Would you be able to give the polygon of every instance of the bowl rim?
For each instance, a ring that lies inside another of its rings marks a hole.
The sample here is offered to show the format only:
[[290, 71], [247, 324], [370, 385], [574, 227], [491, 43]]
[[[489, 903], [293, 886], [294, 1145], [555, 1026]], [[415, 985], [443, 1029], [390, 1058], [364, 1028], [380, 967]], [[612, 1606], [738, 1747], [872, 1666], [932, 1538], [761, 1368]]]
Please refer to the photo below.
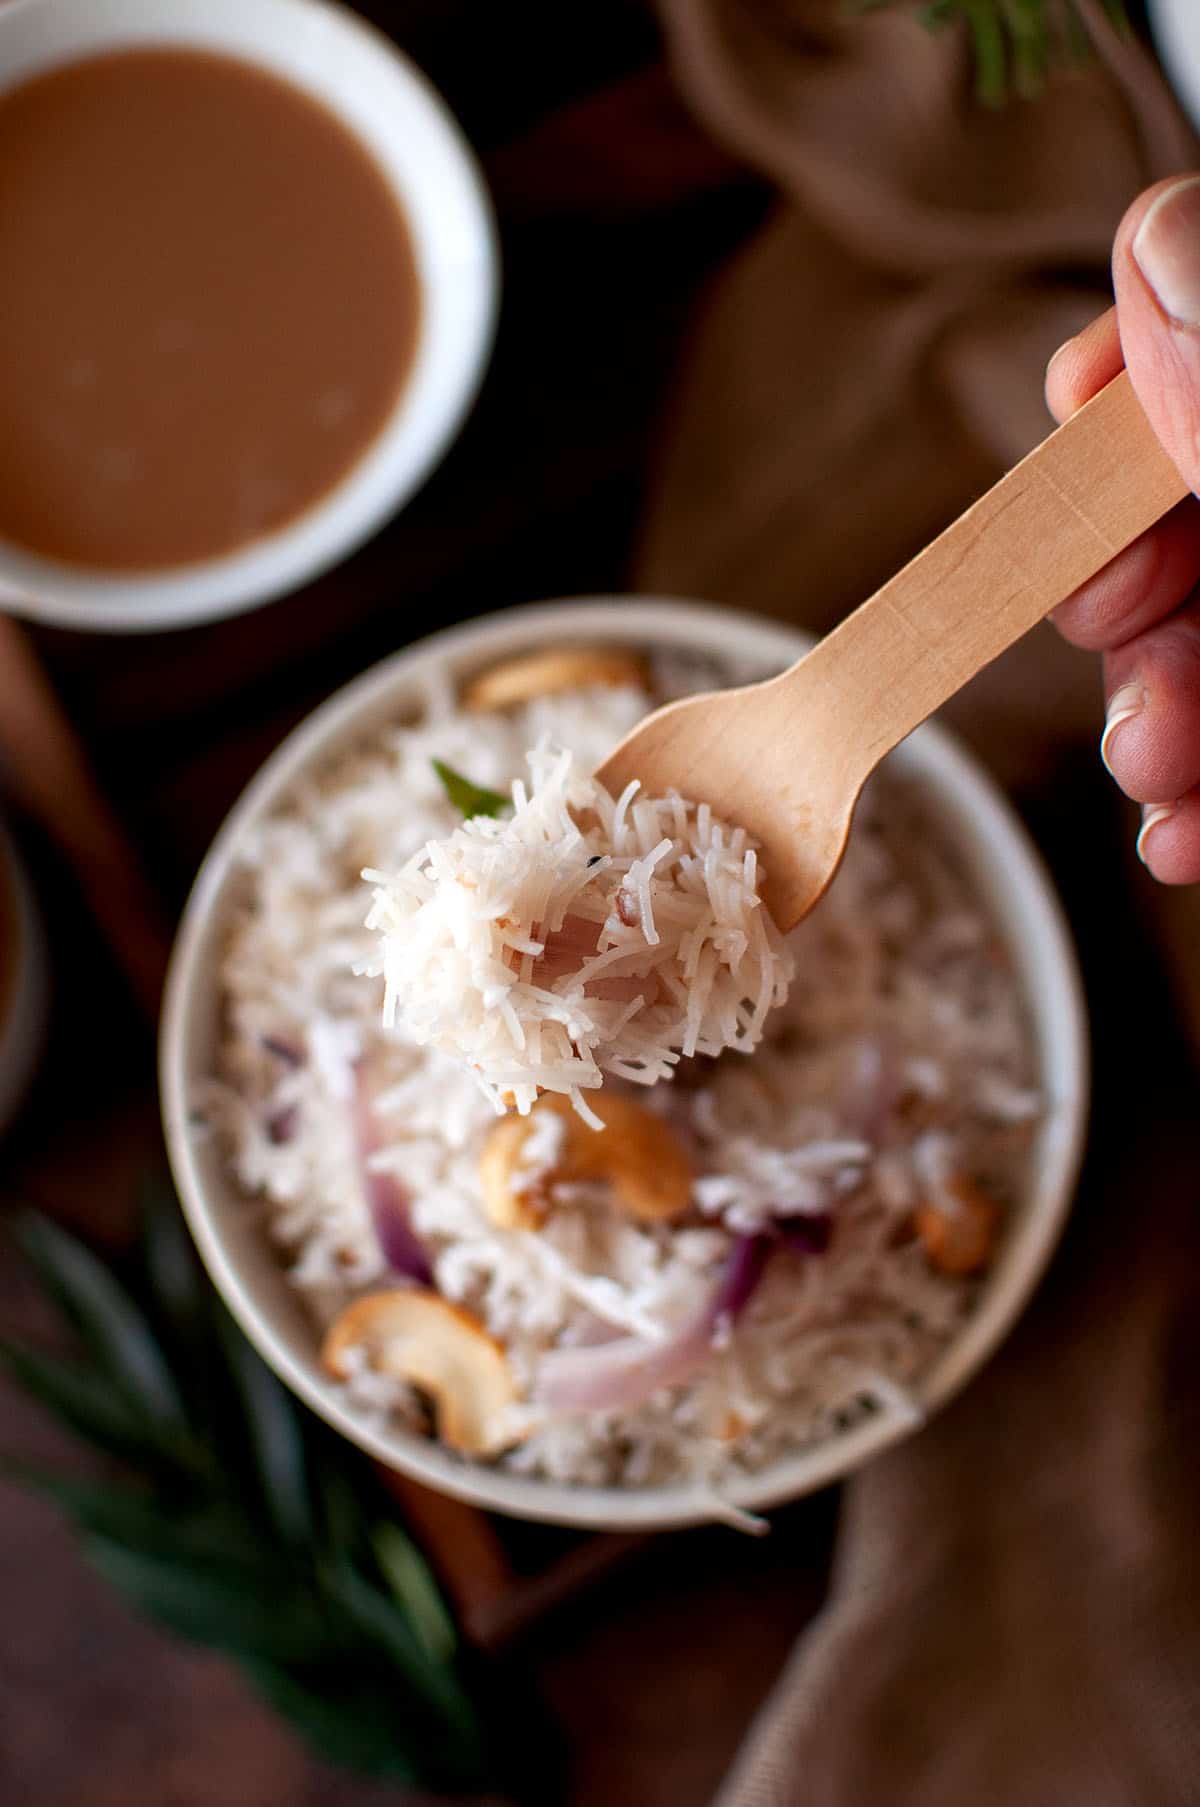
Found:
[[599, 1530], [667, 1529], [767, 1510], [840, 1479], [918, 1427], [965, 1386], [1014, 1326], [1049, 1262], [1071, 1205], [1084, 1144], [1089, 1094], [1089, 1055], [1084, 994], [1073, 945], [1045, 866], [1008, 801], [979, 763], [936, 723], [921, 726], [892, 760], [933, 781], [998, 844], [990, 861], [1015, 887], [1036, 939], [1039, 985], [1027, 1001], [1040, 1039], [1057, 1051], [1057, 1078], [1026, 1219], [974, 1310], [920, 1385], [921, 1416], [889, 1404], [838, 1437], [795, 1451], [758, 1472], [722, 1480], [719, 1493], [692, 1481], [647, 1488], [576, 1486], [468, 1464], [428, 1439], [359, 1422], [315, 1368], [315, 1340], [307, 1362], [264, 1322], [252, 1288], [230, 1255], [198, 1169], [197, 1140], [189, 1130], [188, 1067], [192, 1007], [204, 984], [203, 957], [244, 831], [281, 801], [302, 773], [350, 745], [355, 724], [395, 694], [397, 711], [425, 674], [442, 666], [459, 674], [556, 637], [693, 647], [771, 664], [798, 657], [812, 639], [790, 626], [739, 610], [663, 597], [627, 596], [571, 599], [511, 608], [431, 634], [381, 661], [329, 697], [289, 734], [246, 787], [213, 840], [185, 905], [170, 963], [160, 1034], [160, 1089], [167, 1150], [185, 1214], [208, 1271], [242, 1329], [270, 1366], [315, 1412], [367, 1453], [441, 1492], [519, 1518]]
[[[337, 0], [91, 0], [85, 9], [68, 0], [11, 0], [0, 12], [0, 35], [57, 8], [63, 14], [59, 39], [0, 78], [0, 90], [64, 63], [137, 46], [207, 50], [253, 63], [322, 103], [374, 158], [403, 211], [419, 265], [422, 303], [414, 359], [385, 423], [332, 488], [275, 531], [211, 559], [149, 571], [110, 571], [60, 562], [0, 538], [0, 604], [11, 613], [48, 624], [86, 632], [157, 632], [246, 614], [309, 583], [352, 554], [410, 500], [445, 455], [479, 392], [494, 342], [499, 310], [500, 262], [498, 229], [483, 172], [458, 122], [432, 82], [390, 37]], [[419, 139], [412, 150], [386, 152], [353, 116], [351, 62], [388, 85], [392, 101]], [[401, 188], [420, 169], [424, 195], [419, 208]], [[299, 68], [305, 62], [324, 71], [319, 88]], [[346, 59], [345, 71], [333, 80], [337, 57], [326, 54], [331, 43]], [[433, 186], [449, 201], [433, 205]]]

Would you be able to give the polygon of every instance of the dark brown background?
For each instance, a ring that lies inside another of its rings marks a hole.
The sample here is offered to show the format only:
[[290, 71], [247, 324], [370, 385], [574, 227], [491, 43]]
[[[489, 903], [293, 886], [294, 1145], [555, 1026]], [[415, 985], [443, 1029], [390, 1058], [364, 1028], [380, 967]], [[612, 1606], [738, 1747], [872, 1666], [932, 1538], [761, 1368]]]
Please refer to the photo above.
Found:
[[[42, 629], [33, 638], [171, 914], [217, 825], [248, 777], [289, 728], [338, 684], [416, 636], [506, 603], [622, 589], [628, 581], [644, 485], [682, 334], [710, 276], [763, 218], [770, 196], [693, 128], [664, 75], [650, 9], [631, 0], [415, 1], [362, 8], [395, 34], [442, 89], [483, 158], [500, 218], [505, 286], [497, 350], [479, 402], [456, 446], [413, 503], [355, 557], [308, 589], [241, 619], [174, 635], [92, 639]], [[8, 1489], [0, 1493], [0, 1800], [40, 1799], [54, 1807], [123, 1807], [131, 1794], [162, 1807], [237, 1807], [261, 1801], [346, 1807], [406, 1798], [313, 1765], [219, 1660], [170, 1643], [135, 1619], [84, 1569], [51, 1512]], [[760, 1698], [825, 1589], [837, 1499], [828, 1494], [781, 1513], [764, 1541], [717, 1529], [665, 1538], [533, 1631], [517, 1654], [562, 1720], [574, 1757], [572, 1800], [584, 1807], [690, 1807], [709, 1798]], [[76, 883], [31, 822], [22, 829], [51, 919], [57, 987], [50, 1053], [26, 1115], [0, 1156], [0, 1200], [35, 1199], [104, 1240], [121, 1238], [134, 1174], [156, 1138], [152, 1043], [84, 910]], [[1105, 881], [1127, 829], [1082, 757], [1058, 770], [1053, 800], [1021, 799], [1064, 887], [1094, 990], [1108, 1000], [1097, 1024], [1102, 1098], [1115, 1073], [1109, 1054], [1167, 1016], [1149, 945]], [[50, 1434], [6, 1391], [0, 1399], [0, 1449], [53, 1452]], [[37, 1326], [29, 1285], [6, 1256], [0, 1268], [3, 1319], [10, 1329]]]

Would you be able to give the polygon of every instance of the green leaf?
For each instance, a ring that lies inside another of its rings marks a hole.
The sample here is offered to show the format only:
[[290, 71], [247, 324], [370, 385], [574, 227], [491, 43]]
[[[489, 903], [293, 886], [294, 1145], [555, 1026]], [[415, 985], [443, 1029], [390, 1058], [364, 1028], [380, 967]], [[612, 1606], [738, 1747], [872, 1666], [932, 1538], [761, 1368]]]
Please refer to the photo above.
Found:
[[1068, 0], [1060, 27], [1061, 59], [1070, 67], [1080, 68], [1087, 64], [1092, 54], [1091, 40], [1085, 23], [1079, 13], [1075, 0]]
[[322, 1588], [338, 1609], [350, 1619], [359, 1635], [378, 1646], [423, 1692], [434, 1669], [407, 1621], [390, 1599], [364, 1579], [351, 1563], [336, 1561], [321, 1568], [320, 1575]]
[[299, 1411], [279, 1381], [251, 1347], [228, 1313], [222, 1307], [217, 1314], [217, 1331], [246, 1420], [251, 1458], [269, 1519], [287, 1543], [302, 1547], [312, 1544], [314, 1525], [307, 1479], [305, 1450]]
[[440, 760], [432, 759], [433, 767], [450, 801], [467, 818], [482, 816], [494, 818], [510, 807], [510, 799], [499, 793], [477, 785]]
[[453, 1725], [456, 1735], [465, 1740], [478, 1739], [478, 1726], [473, 1709], [450, 1666], [431, 1661], [411, 1625], [390, 1597], [377, 1590], [349, 1563], [336, 1563], [321, 1571], [322, 1586], [330, 1599], [347, 1615], [360, 1636], [376, 1644], [426, 1704]]
[[97, 1363], [136, 1402], [141, 1413], [160, 1425], [182, 1427], [184, 1415], [178, 1391], [146, 1320], [104, 1264], [84, 1244], [42, 1215], [25, 1211], [14, 1221], [13, 1234], [20, 1248], [55, 1297]]
[[414, 1715], [385, 1664], [355, 1662], [334, 1667], [293, 1668], [251, 1660], [240, 1664], [251, 1686], [321, 1757], [363, 1772], [411, 1782], [457, 1794], [469, 1790], [474, 1794], [489, 1782], [482, 1745], [457, 1738], [450, 1729]]
[[369, 1537], [359, 1488], [352, 1484], [339, 1451], [327, 1437], [318, 1442], [318, 1460], [315, 1467], [315, 1481], [321, 1504], [325, 1543], [337, 1556], [351, 1560], [369, 1555]]
[[973, 36], [976, 67], [976, 97], [986, 106], [1002, 105], [1007, 93], [1007, 62], [1004, 34], [993, 0], [961, 0], [962, 11]]
[[56, 1474], [19, 1462], [0, 1459], [0, 1475], [52, 1502], [84, 1531], [97, 1533], [134, 1548], [183, 1561], [243, 1561], [251, 1565], [272, 1561], [272, 1549], [248, 1531], [235, 1506], [221, 1501], [182, 1509], [179, 1502], [143, 1486], [103, 1482]]
[[[0, 1362], [19, 1385], [83, 1438], [137, 1470], [137, 1479], [92, 1480], [0, 1461], [0, 1475], [40, 1493], [71, 1518], [85, 1556], [131, 1606], [179, 1636], [222, 1652], [245, 1668], [253, 1686], [324, 1755], [360, 1770], [459, 1790], [485, 1783], [485, 1734], [454, 1662], [454, 1625], [419, 1554], [398, 1526], [383, 1522], [383, 1495], [364, 1462], [307, 1417], [252, 1351], [208, 1289], [171, 1201], [160, 1190], [146, 1202], [140, 1260], [149, 1294], [146, 1317], [82, 1244], [36, 1219], [26, 1221], [21, 1238], [39, 1272], [89, 1346], [88, 1363], [0, 1342]], [[153, 1340], [161, 1332], [171, 1361]]]
[[194, 1248], [184, 1222], [180, 1206], [169, 1187], [159, 1176], [147, 1180], [142, 1188], [140, 1217], [142, 1259], [153, 1298], [180, 1344], [191, 1346], [204, 1336], [207, 1328], [206, 1302], [209, 1295]]
[[134, 1538], [146, 1524], [146, 1515], [155, 1510], [148, 1490], [58, 1475], [15, 1460], [3, 1459], [0, 1463], [0, 1474], [9, 1481], [47, 1499], [79, 1524]]
[[[998, 106], [1009, 97], [1010, 85], [1027, 98], [1039, 93], [1052, 66], [1073, 66], [1093, 55], [1092, 39], [1081, 17], [1078, 0], [842, 0], [847, 11], [861, 15], [889, 6], [911, 10], [922, 25], [934, 31], [956, 24], [969, 33], [974, 54], [976, 95], [985, 105]], [[1131, 30], [1126, 0], [1100, 0], [1100, 12], [1119, 33], [1128, 34]]]
[[182, 1552], [137, 1548], [116, 1536], [95, 1531], [84, 1536], [83, 1552], [106, 1580], [120, 1591], [135, 1609], [188, 1640], [224, 1651], [238, 1658], [257, 1658], [286, 1663], [314, 1661], [336, 1649], [337, 1633], [314, 1590], [295, 1584], [295, 1578], [264, 1563], [187, 1559]]
[[303, 1738], [314, 1753], [327, 1761], [363, 1773], [384, 1776], [403, 1782], [417, 1782], [426, 1770], [419, 1751], [412, 1754], [399, 1734], [403, 1728], [396, 1723], [394, 1694], [384, 1675], [365, 1681], [353, 1675], [321, 1674], [310, 1679], [259, 1660], [242, 1659], [241, 1667], [254, 1691]]
[[106, 1453], [158, 1469], [167, 1466], [191, 1475], [205, 1470], [205, 1452], [186, 1431], [172, 1429], [146, 1417], [126, 1395], [118, 1391], [105, 1373], [41, 1352], [0, 1341], [0, 1362], [12, 1379], [68, 1427]]
[[453, 1621], [445, 1605], [429, 1567], [410, 1538], [397, 1524], [385, 1521], [374, 1527], [371, 1536], [372, 1547], [381, 1572], [397, 1602], [407, 1611], [415, 1634], [430, 1657], [437, 1662], [449, 1662], [454, 1654], [457, 1640]]
[[1044, 9], [1044, 0], [1003, 0], [1002, 18], [1011, 38], [1013, 68], [1015, 85], [1019, 93], [1028, 98], [1037, 94], [1043, 85], [1047, 71], [1050, 43], [1048, 24]]

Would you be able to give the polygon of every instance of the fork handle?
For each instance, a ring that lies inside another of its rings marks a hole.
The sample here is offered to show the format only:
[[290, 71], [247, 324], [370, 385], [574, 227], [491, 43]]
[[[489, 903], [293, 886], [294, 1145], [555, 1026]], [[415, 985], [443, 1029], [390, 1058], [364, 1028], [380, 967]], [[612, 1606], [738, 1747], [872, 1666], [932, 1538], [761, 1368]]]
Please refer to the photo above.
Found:
[[1123, 371], [824, 639], [803, 661], [807, 696], [817, 692], [843, 737], [860, 782], [893, 747], [986, 666], [1189, 494], [1184, 478], [1162, 449]]

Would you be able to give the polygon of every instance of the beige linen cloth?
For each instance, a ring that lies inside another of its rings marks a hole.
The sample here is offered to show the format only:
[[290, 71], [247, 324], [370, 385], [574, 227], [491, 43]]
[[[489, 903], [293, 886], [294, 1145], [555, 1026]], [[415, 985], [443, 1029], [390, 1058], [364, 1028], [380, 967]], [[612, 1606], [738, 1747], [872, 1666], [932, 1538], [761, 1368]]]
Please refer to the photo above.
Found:
[[[848, 1485], [830, 1600], [801, 1641], [720, 1796], [720, 1807], [1189, 1807], [1200, 1801], [1200, 1286], [1194, 1072], [1163, 977], [1163, 918], [1153, 913], [1150, 882], [1118, 852], [1133, 840], [1134, 813], [1109, 794], [1094, 754], [1101, 707], [1097, 662], [1063, 647], [1046, 627], [998, 663], [947, 713], [1028, 807], [1053, 859], [1085, 957], [1097, 1053], [1097, 1106], [1088, 1168], [1068, 1235], [1048, 1281], [1006, 1349], [951, 1409]], [[1038, 99], [992, 113], [974, 105], [962, 39], [925, 36], [906, 9], [851, 20], [838, 0], [659, 0], [679, 85], [708, 129], [779, 185], [775, 214], [707, 297], [683, 360], [641, 541], [639, 589], [727, 600], [825, 630], [1048, 430], [1041, 381], [1048, 354], [1106, 304], [1111, 237], [1125, 205], [1153, 178], [1200, 164], [1200, 155], [1149, 58], [1087, 11], [1097, 58]], [[1169, 912], [1186, 976], [1199, 915], [1193, 895]]]

